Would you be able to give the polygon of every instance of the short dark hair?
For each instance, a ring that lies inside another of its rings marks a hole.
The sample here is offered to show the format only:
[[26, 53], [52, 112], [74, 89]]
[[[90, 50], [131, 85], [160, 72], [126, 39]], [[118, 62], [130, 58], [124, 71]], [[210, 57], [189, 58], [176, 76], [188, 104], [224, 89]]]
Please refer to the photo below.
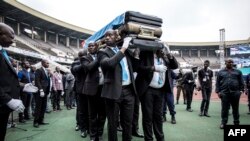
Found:
[[209, 60], [205, 60], [204, 63], [210, 63], [210, 61]]

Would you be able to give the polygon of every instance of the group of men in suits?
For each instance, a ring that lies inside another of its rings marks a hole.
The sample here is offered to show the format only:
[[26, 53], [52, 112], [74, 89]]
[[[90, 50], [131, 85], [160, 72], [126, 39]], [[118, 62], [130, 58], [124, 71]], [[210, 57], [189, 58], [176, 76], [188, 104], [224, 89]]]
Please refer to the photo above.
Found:
[[[112, 30], [108, 30], [103, 37], [107, 46], [97, 51], [97, 44], [91, 41], [88, 45], [88, 54], [84, 55], [80, 51], [78, 60], [73, 63], [71, 71], [76, 76], [76, 89], [78, 93], [80, 101], [80, 104], [86, 105], [87, 102], [88, 110], [84, 109], [84, 106], [79, 106], [80, 109], [80, 127], [84, 134], [85, 130], [89, 130], [91, 141], [102, 140], [103, 128], [106, 117], [108, 121], [108, 141], [117, 141], [117, 128], [119, 120], [122, 126], [122, 141], [128, 141], [132, 140], [132, 135], [136, 135], [142, 137], [138, 132], [139, 102], [140, 100], [142, 110], [144, 135], [145, 140], [153, 140], [153, 131], [158, 141], [164, 141], [164, 136], [162, 124], [162, 105], [163, 95], [167, 93], [172, 93], [171, 73], [170, 69], [175, 69], [179, 66], [176, 60], [171, 54], [166, 54], [163, 50], [153, 51], [137, 51], [133, 52], [128, 49], [131, 37], [124, 38], [121, 48], [117, 46], [118, 35], [116, 31]], [[82, 118], [85, 114], [89, 115], [89, 126], [87, 126], [86, 119]], [[135, 71], [137, 75], [135, 78]], [[82, 99], [88, 99], [86, 101]]]

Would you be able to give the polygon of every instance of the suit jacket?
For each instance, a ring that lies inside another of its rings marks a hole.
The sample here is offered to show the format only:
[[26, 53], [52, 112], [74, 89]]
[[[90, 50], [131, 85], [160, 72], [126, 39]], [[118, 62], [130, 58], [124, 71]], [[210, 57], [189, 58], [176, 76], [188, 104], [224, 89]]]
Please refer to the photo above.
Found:
[[99, 82], [99, 73], [98, 66], [99, 68], [99, 63], [97, 58], [94, 60], [90, 54], [86, 55], [88, 56], [83, 57], [83, 61], [82, 64], [84, 68], [86, 73], [86, 77], [85, 82], [83, 88], [83, 93], [87, 95], [96, 95], [98, 90]]
[[6, 105], [12, 98], [17, 99], [19, 99], [20, 93], [20, 87], [16, 70], [12, 67], [12, 66], [5, 58], [2, 53], [2, 51], [0, 51], [0, 88], [0, 113], [7, 113], [13, 111]]
[[[188, 85], [194, 87], [195, 87], [195, 78], [192, 73], [193, 72], [188, 72], [184, 75], [183, 79], [183, 83], [184, 85]], [[189, 82], [190, 79], [192, 82]]]
[[[151, 51], [141, 51], [140, 54], [140, 64], [137, 72], [136, 83], [136, 88], [139, 95], [139, 96], [143, 96], [147, 90], [151, 81], [153, 77], [154, 69], [153, 71], [154, 61], [154, 53]], [[164, 86], [161, 89], [163, 93], [172, 93], [172, 91], [171, 87], [173, 87], [171, 81], [172, 83], [171, 71], [169, 70], [178, 68], [178, 64], [175, 58], [173, 56], [173, 59], [169, 59], [165, 57], [163, 59], [168, 69], [166, 72], [165, 78], [165, 82]]]
[[52, 82], [54, 91], [55, 90], [64, 90], [63, 85], [62, 74], [60, 73], [55, 72], [52, 77]]
[[138, 63], [138, 59], [135, 59], [127, 49], [124, 55], [121, 51], [118, 51], [116, 54], [108, 47], [104, 49], [99, 51], [98, 54], [98, 60], [102, 69], [104, 77], [104, 83], [101, 96], [105, 98], [111, 99], [115, 99], [116, 100], [120, 98], [122, 90], [122, 68], [120, 64], [120, 61], [126, 56], [127, 61], [130, 75], [131, 81], [133, 88], [134, 93], [137, 94], [135, 87], [135, 83], [134, 79], [133, 72]]
[[84, 69], [79, 59], [78, 59], [74, 61], [71, 66], [72, 66], [71, 68], [71, 72], [74, 76], [75, 78], [75, 90], [77, 94], [82, 94], [83, 87], [86, 76], [85, 70]]
[[[49, 92], [51, 83], [50, 85], [50, 77], [48, 73], [48, 76], [46, 75], [44, 70], [41, 66], [41, 68], [37, 69], [35, 73], [35, 86], [37, 86], [39, 90], [44, 89], [43, 90], [45, 94], [48, 94]], [[41, 91], [39, 91], [37, 91], [39, 92]]]
[[[202, 69], [198, 71], [198, 79], [201, 87], [204, 88], [204, 87], [207, 88], [212, 88], [212, 83], [213, 71], [209, 69], [208, 68], [206, 72], [204, 68], [202, 68]], [[206, 79], [206, 81], [203, 81], [203, 79]], [[206, 78], [207, 77], [209, 78]]]

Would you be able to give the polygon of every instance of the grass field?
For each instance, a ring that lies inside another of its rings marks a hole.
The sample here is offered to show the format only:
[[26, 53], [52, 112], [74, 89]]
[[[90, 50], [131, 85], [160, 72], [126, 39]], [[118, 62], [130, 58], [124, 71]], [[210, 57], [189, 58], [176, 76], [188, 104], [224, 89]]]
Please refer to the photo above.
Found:
[[[195, 100], [192, 107], [194, 110], [193, 112], [189, 112], [185, 111], [186, 105], [181, 104], [183, 103], [181, 100], [179, 105], [176, 105], [176, 109], [177, 113], [176, 116], [177, 124], [174, 125], [170, 123], [170, 115], [167, 116], [168, 121], [164, 123], [164, 132], [166, 141], [223, 141], [223, 130], [219, 129], [220, 121], [220, 117], [221, 103], [216, 101], [212, 102], [210, 106], [209, 113], [211, 116], [210, 118], [206, 117], [202, 117], [198, 116], [199, 112], [200, 100]], [[80, 137], [80, 131], [77, 132], [74, 130], [75, 126], [75, 110], [67, 110], [65, 109], [60, 112], [53, 112], [49, 114], [46, 114], [45, 120], [51, 124], [43, 126], [39, 128], [34, 128], [32, 125], [33, 121], [28, 121], [24, 124], [18, 124], [17, 127], [28, 129], [25, 131], [15, 128], [10, 128], [7, 130], [6, 141], [27, 141], [25, 140], [34, 141], [87, 141], [90, 139], [88, 137], [84, 139]], [[246, 103], [240, 105], [240, 118], [241, 124], [246, 124], [250, 125], [250, 115], [247, 114], [248, 110]], [[104, 137], [104, 141], [107, 141], [107, 131], [105, 125]], [[230, 115], [228, 125], [233, 123], [232, 115]], [[143, 141], [143, 139], [139, 138], [133, 137], [133, 141]], [[122, 133], [118, 132], [118, 136], [120, 141], [121, 141], [121, 134]], [[140, 130], [142, 133], [141, 121], [141, 117], [139, 122], [140, 126]]]

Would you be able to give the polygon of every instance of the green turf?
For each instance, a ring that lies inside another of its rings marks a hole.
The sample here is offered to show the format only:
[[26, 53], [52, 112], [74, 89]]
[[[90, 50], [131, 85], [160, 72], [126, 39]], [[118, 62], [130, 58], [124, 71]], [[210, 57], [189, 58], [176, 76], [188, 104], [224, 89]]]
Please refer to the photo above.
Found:
[[[168, 114], [167, 119], [168, 121], [164, 123], [164, 132], [166, 141], [223, 141], [223, 130], [219, 130], [220, 120], [220, 111], [221, 109], [220, 102], [212, 102], [210, 106], [209, 113], [211, 116], [210, 118], [206, 117], [198, 117], [199, 111], [200, 101], [194, 101], [192, 105], [194, 112], [189, 112], [185, 111], [186, 106], [182, 104], [176, 105], [176, 109], [177, 113], [176, 118], [177, 122], [176, 126], [170, 123], [170, 117]], [[60, 112], [54, 112], [46, 115], [45, 120], [51, 124], [48, 125], [40, 126], [40, 128], [34, 128], [32, 125], [32, 121], [28, 121], [27, 123], [23, 124], [18, 124], [17, 127], [23, 128], [29, 131], [23, 131], [16, 128], [12, 128], [8, 129], [6, 137], [6, 141], [24, 141], [28, 140], [33, 141], [89, 141], [89, 138], [84, 139], [80, 137], [80, 131], [77, 132], [74, 130], [75, 126], [75, 110], [65, 110], [65, 109]], [[250, 115], [247, 115], [248, 110], [247, 105], [240, 105], [240, 118], [241, 124], [246, 124], [250, 125]], [[104, 137], [104, 141], [107, 141], [107, 131], [105, 126]], [[232, 115], [230, 115], [228, 124], [233, 124]], [[133, 137], [133, 141], [143, 141], [143, 139]], [[121, 134], [122, 133], [118, 132], [118, 136], [120, 141], [121, 141]], [[142, 133], [141, 121], [140, 119], [140, 130]]]

